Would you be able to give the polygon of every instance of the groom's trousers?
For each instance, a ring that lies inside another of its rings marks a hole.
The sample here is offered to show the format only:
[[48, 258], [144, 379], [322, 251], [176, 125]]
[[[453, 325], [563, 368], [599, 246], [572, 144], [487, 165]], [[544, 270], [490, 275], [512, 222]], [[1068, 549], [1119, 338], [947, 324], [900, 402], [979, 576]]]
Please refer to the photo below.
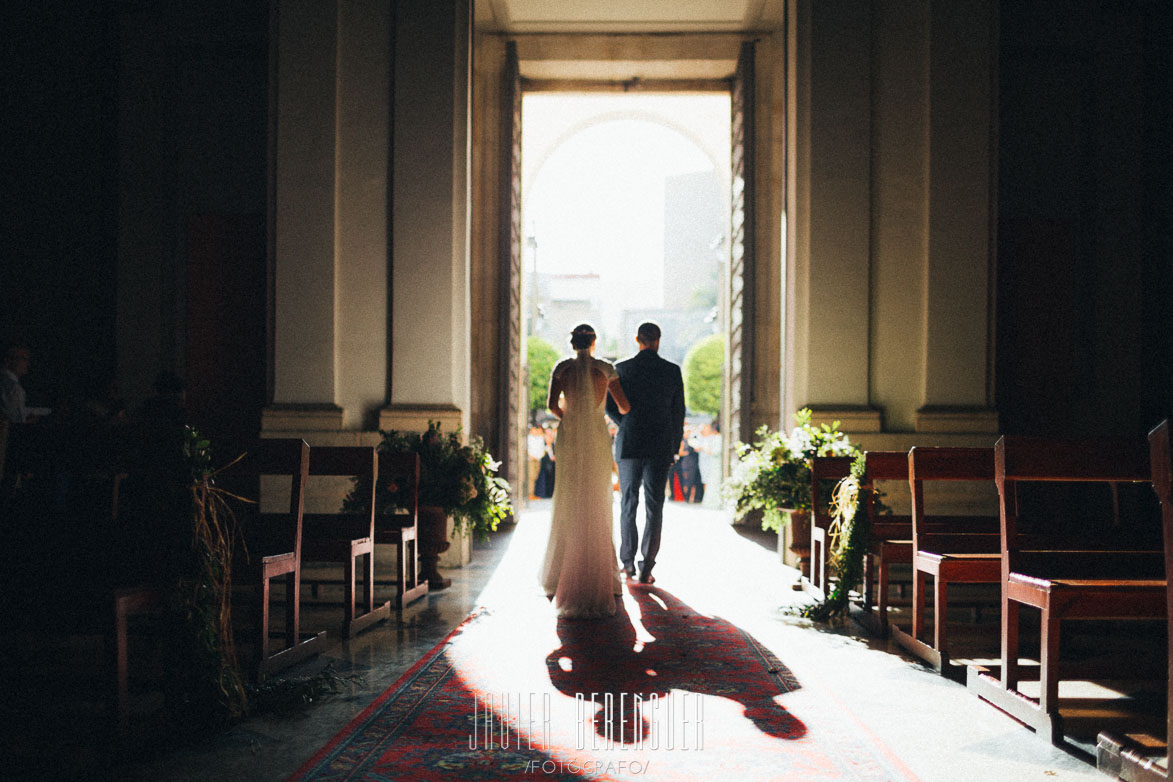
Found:
[[[665, 492], [671, 461], [660, 458], [631, 458], [617, 460], [621, 497], [620, 529], [621, 535], [620, 560], [625, 567], [633, 566], [637, 547], [641, 555], [640, 572], [650, 572], [655, 563], [660, 544]], [[645, 519], [642, 542], [637, 535], [636, 520], [641, 485], [644, 493]]]

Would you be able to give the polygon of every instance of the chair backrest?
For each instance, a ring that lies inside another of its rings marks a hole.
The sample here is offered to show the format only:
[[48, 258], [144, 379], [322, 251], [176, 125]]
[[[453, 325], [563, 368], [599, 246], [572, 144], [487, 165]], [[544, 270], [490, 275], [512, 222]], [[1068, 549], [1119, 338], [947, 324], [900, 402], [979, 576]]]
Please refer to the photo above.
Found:
[[850, 474], [853, 457], [820, 457], [816, 456], [811, 459], [811, 507], [812, 523], [825, 528], [830, 520], [830, 509], [824, 501], [825, 483], [829, 481], [837, 482]]
[[418, 495], [420, 475], [420, 459], [417, 453], [388, 453], [378, 452], [378, 474], [382, 482], [394, 484], [404, 491], [398, 492], [402, 502], [402, 509], [411, 519], [405, 526], [411, 526], [416, 523], [418, 508]]
[[1171, 458], [1170, 431], [1170, 422], [1167, 418], [1151, 431], [1148, 436], [1150, 449], [1150, 468], [1152, 485], [1162, 507], [1166, 541], [1173, 539], [1173, 458]]
[[[258, 501], [252, 508], [257, 520], [263, 522], [270, 532], [276, 530], [280, 532], [280, 541], [274, 541], [272, 534], [267, 534], [265, 539], [272, 543], [279, 543], [282, 550], [294, 552], [299, 562], [301, 554], [302, 522], [304, 510], [305, 488], [308, 478], [311, 448], [301, 438], [262, 438], [253, 442], [240, 462], [225, 471], [223, 483], [244, 497]], [[267, 476], [286, 476], [290, 479], [287, 509], [277, 513], [260, 514], [260, 479]], [[243, 482], [247, 488], [238, 487]]]
[[912, 529], [915, 549], [944, 553], [984, 553], [998, 551], [996, 518], [942, 516], [926, 514], [924, 487], [926, 481], [978, 482], [994, 480], [994, 449], [967, 447], [931, 447], [915, 446], [907, 454], [909, 484], [911, 495]]
[[[309, 476], [338, 477], [347, 477], [355, 479], [356, 492], [361, 491], [361, 507], [347, 512], [348, 522], [342, 525], [332, 524], [330, 529], [324, 530], [328, 537], [333, 530], [334, 536], [357, 537], [369, 537], [373, 534], [374, 522], [375, 491], [378, 478], [378, 465], [374, 446], [318, 446], [311, 449], [309, 463]], [[313, 520], [306, 522], [313, 526], [317, 518], [316, 514]]]
[[[1129, 514], [1121, 514], [1117, 488], [1119, 484], [1139, 484], [1152, 482], [1147, 443], [1141, 438], [1111, 438], [1078, 440], [1012, 436], [1002, 436], [995, 446], [996, 481], [999, 488], [1003, 545], [1011, 558], [1020, 551], [1071, 548], [1106, 551], [1135, 548], [1128, 536]], [[1062, 510], [1051, 515], [1055, 518], [1041, 518], [1028, 532], [1022, 529], [1022, 501], [1019, 484], [1033, 482], [1106, 485], [1111, 491], [1112, 527], [1118, 534], [1089, 537], [1083, 529], [1075, 528]]]
[[876, 481], [908, 481], [909, 460], [906, 451], [866, 451], [862, 491], [863, 508], [869, 520], [871, 537], [875, 539], [902, 539], [905, 534], [911, 535], [911, 515], [889, 514], [881, 516], [876, 512], [874, 491]]
[[909, 463], [907, 451], [866, 451], [865, 456], [865, 475], [872, 480], [908, 480]]
[[[1170, 618], [1167, 631], [1171, 644], [1168, 648], [1173, 649], [1173, 582], [1168, 577], [1169, 563], [1173, 557], [1173, 457], [1171, 457], [1170, 422], [1167, 418], [1149, 433], [1150, 461], [1152, 485], [1161, 507], [1166, 569], [1167, 610]], [[1167, 729], [1173, 736], [1173, 654], [1169, 654], [1168, 667], [1169, 680], [1167, 698], [1169, 710], [1167, 714]]]

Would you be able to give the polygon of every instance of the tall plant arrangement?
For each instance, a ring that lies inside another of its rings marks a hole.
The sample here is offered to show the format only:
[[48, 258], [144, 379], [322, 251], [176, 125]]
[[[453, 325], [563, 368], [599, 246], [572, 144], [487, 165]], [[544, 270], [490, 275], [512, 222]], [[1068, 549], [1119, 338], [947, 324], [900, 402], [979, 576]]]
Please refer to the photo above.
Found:
[[[383, 431], [377, 448], [382, 453], [417, 453], [420, 457], [419, 505], [437, 506], [452, 517], [458, 531], [471, 530], [482, 540], [511, 514], [510, 484], [496, 473], [501, 463], [493, 459], [479, 436], [470, 437], [467, 444], [463, 442], [461, 429], [449, 432], [442, 432], [440, 422], [430, 421], [426, 432]], [[391, 482], [379, 480], [375, 493], [376, 513], [387, 513], [406, 504], [403, 487]], [[370, 487], [357, 479], [354, 487], [344, 500], [343, 510], [350, 511], [361, 507], [362, 497], [369, 496]]]
[[872, 492], [876, 510], [884, 511], [877, 492], [864, 484], [865, 456], [861, 453], [856, 455], [849, 475], [838, 482], [833, 490], [830, 506], [832, 521], [828, 534], [828, 546], [831, 568], [837, 575], [836, 585], [824, 601], [804, 608], [801, 615], [817, 621], [824, 621], [847, 613], [850, 592], [862, 583], [870, 521], [862, 508], [867, 490]]
[[816, 456], [855, 456], [859, 453], [845, 434], [839, 431], [839, 421], [815, 426], [811, 421], [812, 413], [808, 407], [795, 412], [796, 425], [788, 434], [763, 426], [758, 429], [754, 444], [737, 443], [730, 477], [723, 484], [722, 493], [726, 503], [732, 506], [739, 520], [752, 511], [762, 511], [762, 529], [780, 531], [787, 522], [790, 511], [809, 511], [811, 507], [811, 459]]
[[168, 685], [168, 707], [174, 718], [185, 724], [198, 723], [213, 726], [235, 722], [247, 713], [249, 705], [235, 650], [231, 617], [231, 569], [234, 547], [239, 541], [239, 531], [228, 500], [237, 498], [214, 484], [219, 470], [213, 468], [209, 443], [192, 427], [184, 427], [181, 445], [183, 473], [175, 477], [187, 485], [189, 525], [179, 528], [186, 540], [176, 540], [172, 549], [174, 577], [165, 588], [165, 600], [173, 631], [167, 634], [171, 648], [169, 656], [176, 661]]

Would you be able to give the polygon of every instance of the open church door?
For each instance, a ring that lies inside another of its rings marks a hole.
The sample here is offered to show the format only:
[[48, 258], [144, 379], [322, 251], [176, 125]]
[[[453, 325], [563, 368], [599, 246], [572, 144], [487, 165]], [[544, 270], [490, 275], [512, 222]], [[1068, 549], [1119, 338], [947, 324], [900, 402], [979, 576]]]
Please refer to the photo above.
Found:
[[754, 42], [742, 43], [731, 89], [731, 198], [730, 253], [727, 295], [726, 333], [728, 338], [724, 416], [722, 439], [726, 451], [724, 455], [727, 466], [734, 443], [752, 439], [754, 292], [754, 176]]
[[522, 95], [516, 43], [511, 41], [506, 44], [506, 62], [503, 76], [501, 114], [501, 164], [500, 173], [498, 247], [500, 302], [499, 426], [497, 458], [502, 462], [501, 473], [514, 488], [515, 496], [526, 497], [528, 492], [519, 488], [519, 477], [523, 480], [525, 451], [522, 446], [526, 423], [521, 416], [522, 377], [521, 372], [521, 118]]

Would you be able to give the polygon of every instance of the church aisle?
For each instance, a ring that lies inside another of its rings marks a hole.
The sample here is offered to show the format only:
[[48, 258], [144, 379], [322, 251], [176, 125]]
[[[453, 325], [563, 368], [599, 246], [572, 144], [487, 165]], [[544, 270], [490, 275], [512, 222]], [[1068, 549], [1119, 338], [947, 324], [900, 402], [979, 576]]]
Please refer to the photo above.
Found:
[[[379, 627], [348, 643], [338, 641], [328, 654], [338, 672], [365, 672], [367, 684], [318, 704], [301, 716], [250, 720], [209, 745], [116, 769], [116, 778], [164, 780], [286, 780], [351, 720], [476, 609], [481, 615], [463, 628], [444, 655], [472, 692], [480, 685], [514, 694], [539, 689], [553, 696], [553, 731], [576, 730], [581, 719], [557, 706], [580, 686], [602, 680], [622, 692], [631, 672], [656, 667], [673, 693], [703, 692], [706, 750], [649, 750], [639, 757], [649, 762], [645, 771], [612, 766], [605, 777], [648, 780], [706, 777], [711, 763], [723, 763], [724, 744], [736, 742], [744, 778], [978, 780], [1104, 779], [1089, 764], [1047, 744], [958, 685], [886, 651], [886, 645], [869, 642], [851, 626], [827, 630], [797, 618], [785, 608], [803, 599], [789, 588], [795, 578], [760, 541], [761, 536], [729, 526], [722, 512], [668, 503], [655, 587], [628, 587], [619, 619], [602, 629], [603, 622], [558, 623], [535, 578], [548, 526], [548, 503], [541, 502], [523, 514], [515, 530], [496, 534], [490, 547], [476, 550], [472, 566], [448, 572], [455, 584], [408, 613], [406, 627]], [[757, 688], [699, 684], [655, 651], [704, 656], [703, 626], [748, 637], [762, 646], [764, 659], [778, 658], [782, 684], [765, 701], [750, 703], [745, 694]], [[505, 757], [498, 746], [482, 746], [469, 754], [465, 740], [463, 753], [485, 778], [542, 779], [559, 775], [494, 767]], [[604, 655], [585, 654], [596, 642]], [[307, 672], [325, 663], [307, 663]]]

